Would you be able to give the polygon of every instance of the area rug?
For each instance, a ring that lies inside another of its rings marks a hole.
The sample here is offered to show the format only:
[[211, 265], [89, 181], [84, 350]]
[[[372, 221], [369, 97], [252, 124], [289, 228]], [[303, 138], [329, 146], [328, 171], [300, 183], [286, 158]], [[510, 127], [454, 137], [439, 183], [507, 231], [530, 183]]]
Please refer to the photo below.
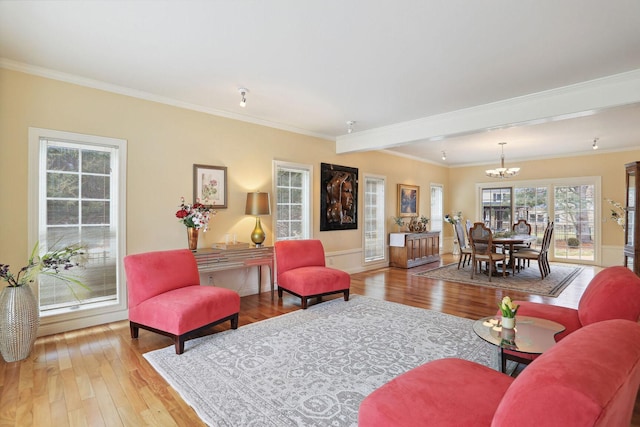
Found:
[[515, 275], [510, 275], [505, 278], [501, 276], [493, 276], [491, 283], [487, 274], [476, 274], [471, 280], [471, 266], [457, 269], [457, 263], [451, 264], [431, 270], [421, 272], [414, 275], [418, 276], [447, 281], [488, 287], [518, 291], [545, 296], [556, 297], [570, 284], [573, 279], [579, 275], [583, 268], [578, 266], [556, 263], [551, 263], [551, 273], [542, 280], [537, 264], [532, 261], [531, 266], [522, 270]]
[[472, 330], [473, 321], [437, 312], [353, 295], [349, 302], [339, 298], [263, 321], [186, 342], [184, 354], [176, 356], [174, 346], [147, 353], [143, 355], [151, 364], [198, 414], [205, 423], [214, 426], [357, 426], [357, 410], [362, 400], [375, 389], [404, 372], [432, 360], [448, 357], [458, 357], [495, 367], [497, 362], [496, 348], [478, 338]]

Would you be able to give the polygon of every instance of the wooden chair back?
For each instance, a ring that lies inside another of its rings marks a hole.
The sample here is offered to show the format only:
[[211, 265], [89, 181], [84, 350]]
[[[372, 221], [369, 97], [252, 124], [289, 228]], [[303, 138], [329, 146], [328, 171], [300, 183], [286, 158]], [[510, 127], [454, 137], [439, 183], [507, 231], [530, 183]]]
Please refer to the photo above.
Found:
[[520, 219], [516, 222], [518, 223], [513, 224], [512, 229], [517, 234], [525, 235], [530, 235], [532, 227], [531, 226], [525, 219]]

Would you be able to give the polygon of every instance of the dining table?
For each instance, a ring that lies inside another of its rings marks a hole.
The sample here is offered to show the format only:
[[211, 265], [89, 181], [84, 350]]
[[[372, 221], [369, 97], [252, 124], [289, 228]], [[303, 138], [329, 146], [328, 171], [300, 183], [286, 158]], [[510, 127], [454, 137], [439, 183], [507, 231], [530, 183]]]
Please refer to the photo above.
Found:
[[517, 234], [509, 236], [501, 236], [496, 232], [492, 237], [492, 244], [495, 246], [501, 246], [504, 250], [508, 248], [509, 254], [509, 259], [505, 268], [511, 267], [514, 275], [515, 273], [515, 264], [512, 258], [514, 251], [514, 246], [520, 244], [532, 243], [537, 241], [537, 235]]

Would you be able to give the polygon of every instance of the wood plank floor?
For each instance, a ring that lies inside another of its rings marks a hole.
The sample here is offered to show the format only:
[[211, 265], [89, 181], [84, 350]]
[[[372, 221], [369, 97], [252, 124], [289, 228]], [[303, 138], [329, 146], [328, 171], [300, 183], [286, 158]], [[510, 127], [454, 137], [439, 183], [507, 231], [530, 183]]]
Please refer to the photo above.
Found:
[[[56, 426], [203, 426], [197, 415], [144, 359], [142, 353], [172, 345], [172, 340], [141, 329], [139, 340], [130, 340], [128, 322], [122, 321], [75, 331], [39, 338], [30, 357], [24, 361], [12, 363], [0, 362], [0, 426]], [[416, 272], [437, 267], [437, 263], [408, 270], [387, 268], [352, 275], [351, 293], [439, 311], [472, 319], [495, 314], [497, 302], [506, 294], [514, 298], [567, 306], [576, 307], [584, 289], [598, 269], [587, 267], [558, 298], [552, 298], [428, 279], [414, 276]], [[240, 326], [299, 309], [299, 299], [287, 295], [281, 300], [271, 300], [270, 292], [241, 298]], [[632, 426], [640, 426], [640, 404], [637, 403]], [[443, 264], [455, 261], [452, 255], [444, 255]], [[216, 331], [228, 329], [228, 324], [212, 328]]]

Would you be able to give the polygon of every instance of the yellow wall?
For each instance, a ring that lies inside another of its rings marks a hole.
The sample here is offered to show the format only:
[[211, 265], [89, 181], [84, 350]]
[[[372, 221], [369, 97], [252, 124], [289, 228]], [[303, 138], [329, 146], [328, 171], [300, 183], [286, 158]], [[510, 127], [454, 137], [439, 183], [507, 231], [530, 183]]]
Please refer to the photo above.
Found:
[[[461, 210], [466, 217], [475, 212], [475, 182], [491, 182], [484, 174], [485, 167], [445, 168], [379, 152], [336, 155], [334, 142], [93, 89], [0, 68], [0, 213], [0, 261], [16, 266], [22, 264], [29, 250], [27, 238], [27, 139], [29, 126], [126, 139], [128, 143], [127, 193], [127, 253], [134, 253], [152, 250], [186, 247], [186, 231], [174, 216], [181, 195], [190, 201], [192, 193], [192, 167], [194, 163], [228, 167], [229, 209], [221, 209], [211, 222], [211, 230], [200, 238], [201, 248], [223, 240], [225, 233], [237, 234], [239, 241], [248, 241], [255, 220], [244, 215], [246, 191], [272, 191], [272, 160], [280, 160], [314, 165], [313, 235], [322, 240], [327, 252], [360, 251], [362, 244], [362, 183], [359, 188], [359, 230], [319, 232], [319, 179], [321, 162], [358, 168], [361, 180], [365, 172], [388, 177], [386, 213], [389, 231], [394, 231], [390, 217], [396, 215], [396, 187], [398, 183], [421, 186], [420, 213], [429, 215], [429, 184], [434, 183], [444, 184], [446, 213]], [[624, 163], [640, 159], [640, 150], [615, 153], [596, 153], [587, 156], [518, 162], [522, 170], [517, 180], [563, 177], [602, 176], [602, 196], [624, 201]], [[603, 245], [622, 246], [623, 233], [609, 220], [603, 224]], [[272, 243], [272, 218], [263, 218], [263, 226], [267, 234], [267, 243]], [[453, 237], [450, 227], [445, 227], [445, 242]], [[609, 214], [608, 205], [603, 203], [603, 218]]]
[[[272, 160], [280, 160], [314, 165], [313, 235], [322, 240], [327, 252], [360, 250], [362, 245], [362, 210], [363, 194], [362, 177], [366, 172], [388, 177], [386, 215], [391, 228], [391, 216], [396, 215], [396, 184], [401, 183], [421, 186], [420, 213], [429, 212], [429, 184], [433, 182], [448, 185], [448, 169], [378, 152], [336, 155], [333, 142], [130, 97], [4, 69], [0, 70], [0, 211], [0, 261], [15, 266], [22, 265], [29, 250], [27, 239], [27, 175], [28, 127], [35, 127], [124, 139], [128, 141], [127, 190], [127, 253], [136, 253], [144, 251], [186, 247], [186, 230], [174, 216], [182, 195], [190, 202], [192, 195], [192, 164], [227, 166], [228, 170], [228, 209], [220, 209], [210, 224], [210, 231], [199, 238], [201, 248], [223, 240], [226, 233], [237, 234], [239, 241], [248, 241], [256, 220], [244, 215], [246, 191], [272, 191]], [[359, 221], [358, 230], [319, 232], [319, 179], [321, 162], [358, 168], [361, 184], [359, 188]], [[262, 222], [267, 234], [267, 244], [272, 242], [272, 218], [266, 217]]]
[[[640, 159], [640, 154], [640, 150], [608, 153], [594, 153], [590, 155], [520, 162], [513, 162], [513, 166], [517, 165], [522, 170], [518, 176], [504, 182], [508, 185], [514, 181], [561, 178], [596, 176], [601, 176], [601, 207], [603, 220], [609, 217], [610, 206], [604, 199], [609, 198], [624, 204], [625, 198], [625, 177], [624, 164]], [[486, 177], [484, 172], [487, 167], [451, 168], [450, 181], [450, 186], [452, 190], [450, 204], [454, 210], [462, 210], [466, 217], [476, 221], [476, 188], [475, 183], [486, 183], [495, 184], [496, 180]], [[622, 246], [624, 242], [624, 234], [622, 229], [612, 221], [607, 220], [602, 223], [602, 246]], [[622, 264], [622, 256], [618, 261]]]

